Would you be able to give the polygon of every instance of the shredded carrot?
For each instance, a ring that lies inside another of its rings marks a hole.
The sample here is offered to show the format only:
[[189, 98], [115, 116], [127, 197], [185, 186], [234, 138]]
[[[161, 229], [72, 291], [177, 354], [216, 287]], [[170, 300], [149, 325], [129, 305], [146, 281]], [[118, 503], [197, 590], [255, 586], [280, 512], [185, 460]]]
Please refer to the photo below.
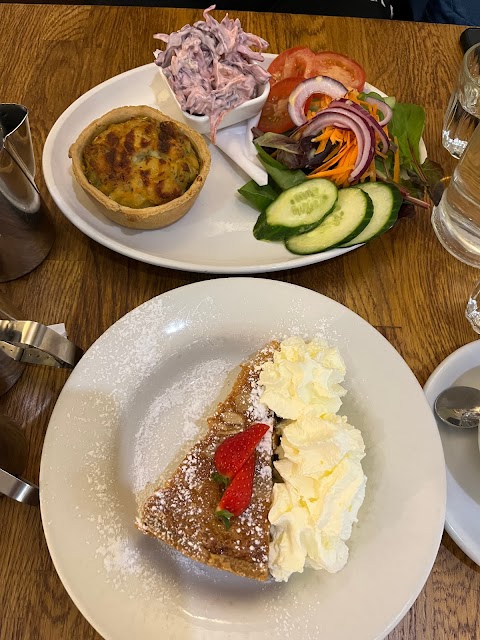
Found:
[[393, 181], [398, 183], [400, 178], [400, 155], [399, 150], [398, 141], [396, 137], [394, 137], [394, 142], [396, 146], [396, 149], [394, 155], [394, 164], [393, 177]]
[[322, 170], [330, 168], [340, 161], [343, 156], [345, 155], [348, 150], [348, 146], [344, 146], [340, 151], [333, 150], [331, 154], [330, 153], [320, 167]]
[[323, 140], [329, 139], [333, 131], [333, 127], [327, 127], [323, 132], [311, 140], [314, 142], [317, 142]]
[[[348, 186], [350, 174], [354, 167], [358, 154], [358, 142], [352, 130], [328, 126], [311, 141], [319, 144], [316, 150], [317, 154], [324, 152], [330, 142], [334, 147], [324, 158], [322, 164], [313, 170], [307, 177], [312, 178], [327, 177], [340, 186]], [[379, 110], [376, 103], [370, 103], [360, 99], [358, 91], [352, 89], [346, 94], [345, 98], [365, 109], [375, 120], [379, 121]], [[368, 168], [360, 178], [361, 183], [366, 180], [377, 181], [375, 160], [373, 159]], [[315, 96], [311, 106], [325, 108], [330, 103], [332, 99], [323, 100], [326, 96]], [[400, 172], [400, 161], [398, 147], [394, 159], [394, 180], [398, 180]], [[375, 154], [385, 159], [386, 154], [380, 151], [380, 137], [376, 134]], [[386, 125], [383, 130], [389, 135]], [[314, 110], [312, 115], [316, 115], [318, 111]]]
[[354, 165], [347, 167], [338, 167], [324, 171], [322, 170], [316, 170], [315, 172], [308, 175], [307, 178], [311, 178], [328, 177], [346, 173], [347, 169], [349, 171], [353, 170]]
[[359, 98], [358, 97], [358, 93], [356, 90], [352, 89], [347, 93], [345, 97], [349, 100], [358, 104], [361, 102]]
[[342, 130], [330, 127], [331, 131], [330, 136], [328, 139], [322, 134], [322, 140], [318, 148], [324, 149], [329, 139], [336, 147], [327, 155], [322, 164], [313, 171], [308, 177], [318, 177], [322, 176], [331, 178], [339, 187], [348, 184], [348, 178], [355, 164], [358, 153], [358, 146], [355, 137], [351, 131], [347, 130]]
[[332, 97], [324, 94], [314, 94], [306, 116], [308, 120], [316, 116], [318, 112], [325, 108], [329, 106], [332, 101]]
[[328, 142], [328, 138], [324, 138], [324, 139], [320, 141], [320, 143], [317, 148], [316, 153], [318, 154], [323, 152]]
[[354, 166], [357, 159], [358, 151], [358, 145], [352, 145], [349, 150], [343, 161], [344, 164], [348, 164], [352, 163]]
[[364, 183], [367, 179], [373, 182], [377, 181], [376, 180], [376, 172], [375, 163], [373, 159], [368, 168], [360, 178], [360, 182]]

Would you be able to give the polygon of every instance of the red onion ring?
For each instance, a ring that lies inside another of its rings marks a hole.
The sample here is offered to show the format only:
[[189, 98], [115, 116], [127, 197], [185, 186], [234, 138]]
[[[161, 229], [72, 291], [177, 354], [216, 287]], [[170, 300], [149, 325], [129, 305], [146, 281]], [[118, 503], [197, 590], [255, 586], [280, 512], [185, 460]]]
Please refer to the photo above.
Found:
[[381, 152], [386, 154], [390, 145], [389, 139], [379, 122], [359, 105], [349, 100], [337, 100], [339, 101], [334, 101], [326, 108], [328, 109], [335, 107], [344, 108], [349, 111], [353, 111], [365, 120], [368, 124], [374, 128], [381, 141], [382, 145]]
[[392, 117], [393, 113], [392, 108], [388, 104], [381, 100], [367, 96], [365, 99], [369, 104], [375, 104], [384, 116], [383, 120], [379, 121], [379, 125], [382, 127], [389, 123]]
[[351, 130], [354, 134], [357, 140], [358, 151], [356, 161], [353, 169], [348, 179], [349, 183], [362, 176], [369, 166], [374, 156], [375, 142], [375, 138], [373, 130], [364, 120], [355, 113], [351, 113], [347, 112], [343, 109], [327, 108], [314, 117], [302, 130], [302, 137], [311, 136], [315, 136], [327, 126], [334, 126]]
[[348, 91], [344, 85], [337, 81], [327, 76], [318, 76], [316, 77], [307, 79], [302, 82], [291, 92], [288, 102], [288, 112], [293, 123], [298, 126], [304, 124], [307, 120], [304, 111], [305, 104], [310, 96], [316, 93], [321, 93], [329, 96], [334, 99], [344, 97]]

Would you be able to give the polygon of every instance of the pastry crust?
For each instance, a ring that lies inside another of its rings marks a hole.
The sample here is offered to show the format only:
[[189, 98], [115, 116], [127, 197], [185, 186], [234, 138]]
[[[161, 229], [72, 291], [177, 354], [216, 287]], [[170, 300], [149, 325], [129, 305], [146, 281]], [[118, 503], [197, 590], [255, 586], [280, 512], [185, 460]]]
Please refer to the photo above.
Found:
[[[231, 527], [227, 530], [224, 525], [214, 514], [222, 494], [220, 487], [211, 477], [215, 470], [214, 455], [217, 448], [226, 438], [243, 430], [256, 421], [251, 415], [248, 400], [258, 380], [261, 365], [273, 358], [274, 351], [278, 349], [278, 343], [273, 341], [243, 364], [230, 392], [224, 401], [219, 404], [214, 414], [208, 418], [208, 431], [194, 446], [170, 477], [162, 479], [157, 486], [147, 488], [140, 498], [139, 514], [135, 524], [139, 530], [163, 541], [187, 557], [207, 565], [260, 581], [269, 580], [268, 560], [270, 533], [269, 512], [273, 487], [272, 472], [272, 446], [257, 451], [254, 485], [251, 503], [245, 512], [238, 517], [233, 518]], [[232, 414], [242, 417], [243, 425], [231, 423]]]
[[[72, 166], [75, 177], [82, 188], [104, 206], [105, 215], [114, 222], [123, 226], [136, 229], [158, 229], [174, 223], [186, 214], [195, 201], [204, 185], [210, 168], [211, 158], [207, 145], [203, 137], [191, 128], [170, 118], [158, 110], [147, 106], [126, 106], [112, 110], [94, 121], [84, 129], [69, 149], [69, 155], [72, 160]], [[107, 196], [89, 182], [84, 173], [83, 151], [92, 140], [110, 125], [123, 122], [136, 117], [147, 117], [155, 121], [169, 121], [190, 140], [196, 151], [200, 160], [200, 171], [192, 184], [184, 194], [168, 203], [156, 206], [139, 209], [123, 206]]]

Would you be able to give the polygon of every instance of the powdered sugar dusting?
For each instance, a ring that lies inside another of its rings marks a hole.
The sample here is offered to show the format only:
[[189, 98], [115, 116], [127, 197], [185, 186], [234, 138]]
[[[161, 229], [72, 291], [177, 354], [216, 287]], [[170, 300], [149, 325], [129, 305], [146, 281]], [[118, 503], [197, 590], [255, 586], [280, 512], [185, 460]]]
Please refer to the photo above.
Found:
[[247, 412], [252, 421], [263, 423], [272, 426], [274, 418], [273, 414], [264, 403], [260, 400], [263, 390], [261, 386], [256, 384], [252, 387], [252, 391], [250, 395], [250, 406]]
[[[203, 362], [189, 370], [154, 399], [140, 425], [135, 437], [133, 469], [133, 488], [135, 492], [141, 491], [148, 482], [155, 482], [164, 468], [164, 455], [166, 452], [171, 459], [174, 450], [198, 437], [201, 431], [200, 419], [205, 416], [208, 407], [220, 391], [230, 367], [226, 360], [214, 359]], [[176, 431], [177, 436], [173, 443], [171, 438], [166, 439], [163, 427], [175, 409], [175, 416], [181, 418]]]

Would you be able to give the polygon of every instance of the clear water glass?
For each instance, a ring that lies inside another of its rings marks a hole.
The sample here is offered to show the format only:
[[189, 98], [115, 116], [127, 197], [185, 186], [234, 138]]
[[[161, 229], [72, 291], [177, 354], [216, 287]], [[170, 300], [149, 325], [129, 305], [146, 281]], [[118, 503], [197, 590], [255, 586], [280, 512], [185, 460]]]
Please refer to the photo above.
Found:
[[479, 121], [480, 115], [480, 43], [473, 46], [465, 53], [460, 70], [457, 85], [451, 96], [445, 115], [442, 133], [443, 146], [456, 158], [460, 158]]
[[469, 141], [439, 204], [433, 209], [432, 218], [432, 224], [437, 237], [443, 246], [460, 261], [480, 269], [480, 127], [477, 127]]

